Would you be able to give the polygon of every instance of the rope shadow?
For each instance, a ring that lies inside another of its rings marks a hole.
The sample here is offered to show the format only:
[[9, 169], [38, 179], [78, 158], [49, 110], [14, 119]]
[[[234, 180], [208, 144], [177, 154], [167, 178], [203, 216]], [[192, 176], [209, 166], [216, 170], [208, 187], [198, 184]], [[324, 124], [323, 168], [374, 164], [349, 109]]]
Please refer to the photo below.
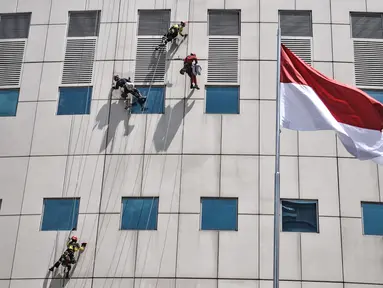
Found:
[[156, 76], [161, 74], [163, 73], [159, 71], [158, 67], [160, 62], [163, 61], [165, 64], [165, 69], [164, 73], [165, 75], [168, 68], [166, 64], [166, 51], [163, 47], [158, 50], [154, 50], [155, 46], [154, 46], [152, 47], [153, 51], [150, 58], [150, 61], [147, 68], [148, 71], [143, 82], [146, 85], [151, 85], [153, 81], [154, 82], [158, 82], [156, 80]]
[[178, 131], [185, 116], [190, 112], [196, 102], [194, 101], [190, 104], [187, 102], [193, 94], [195, 90], [191, 90], [188, 96], [184, 99], [179, 101], [173, 108], [169, 105], [165, 108], [165, 112], [161, 116], [160, 120], [158, 121], [156, 129], [153, 138], [154, 146], [157, 152], [163, 151], [166, 152], [170, 146], [174, 138]]

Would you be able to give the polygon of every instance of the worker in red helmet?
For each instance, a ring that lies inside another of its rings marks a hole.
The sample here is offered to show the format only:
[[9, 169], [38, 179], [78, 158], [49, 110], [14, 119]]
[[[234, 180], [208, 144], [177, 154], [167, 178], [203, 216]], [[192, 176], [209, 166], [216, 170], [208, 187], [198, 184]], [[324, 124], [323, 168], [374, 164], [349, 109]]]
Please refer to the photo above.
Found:
[[69, 278], [69, 273], [71, 269], [71, 265], [76, 263], [75, 256], [75, 252], [79, 251], [83, 251], [85, 249], [86, 243], [83, 243], [80, 247], [77, 236], [73, 236], [67, 240], [67, 248], [56, 263], [50, 268], [49, 267], [49, 271], [53, 272], [54, 268], [58, 268], [61, 265], [67, 268], [67, 271], [66, 278]]
[[167, 32], [162, 38], [161, 43], [154, 49], [156, 50], [167, 45], [167, 43], [173, 41], [178, 35], [178, 34], [182, 37], [186, 37], [187, 35], [188, 34], [183, 34], [183, 30], [186, 25], [185, 22], [181, 21], [179, 24], [175, 24], [171, 26]]
[[[196, 74], [198, 73], [192, 68], [196, 66], [198, 63], [198, 59], [194, 53], [189, 54], [184, 60], [184, 65], [182, 69], [180, 70], [180, 74], [184, 75], [185, 71], [187, 73], [191, 80], [190, 88], [193, 89], [195, 88], [199, 90], [200, 89], [197, 83]], [[194, 62], [194, 66], [193, 67], [193, 62]]]

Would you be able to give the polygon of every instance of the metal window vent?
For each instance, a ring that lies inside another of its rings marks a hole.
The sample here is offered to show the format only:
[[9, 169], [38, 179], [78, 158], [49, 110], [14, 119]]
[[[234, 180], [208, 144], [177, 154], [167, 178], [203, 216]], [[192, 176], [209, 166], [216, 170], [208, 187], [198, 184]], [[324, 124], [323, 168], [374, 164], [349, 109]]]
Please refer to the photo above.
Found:
[[170, 10], [139, 10], [138, 33], [139, 36], [148, 35], [154, 36], [159, 35], [164, 35], [170, 27]]
[[0, 39], [21, 39], [28, 38], [31, 18], [31, 13], [10, 13], [8, 14], [0, 14]]
[[280, 18], [281, 36], [307, 37], [312, 37], [313, 35], [311, 12], [309, 11], [291, 10], [289, 11], [280, 11], [279, 20]]
[[356, 86], [366, 86], [383, 87], [383, 42], [379, 41], [357, 41], [353, 40], [354, 52], [355, 70]]
[[310, 38], [286, 38], [282, 37], [281, 39], [281, 43], [283, 44], [303, 61], [310, 65], [312, 64], [312, 39]]
[[93, 65], [95, 54], [96, 38], [75, 39], [69, 38], [68, 37], [67, 42], [62, 79], [62, 84], [88, 84], [92, 83], [93, 73]]
[[24, 40], [19, 40], [15, 41], [1, 41], [0, 44], [0, 86], [19, 86], [23, 59], [26, 41]]
[[100, 21], [101, 11], [70, 11], [68, 30], [68, 37], [93, 37], [99, 35]]
[[208, 64], [208, 76], [207, 82], [224, 83], [238, 83], [238, 58], [239, 42], [238, 38], [210, 38], [209, 41]]
[[368, 12], [366, 13], [351, 13], [351, 19], [352, 37], [355, 38], [383, 39], [383, 15], [380, 13], [374, 13]]
[[208, 23], [209, 35], [222, 36], [222, 35], [239, 36], [241, 33], [241, 28], [240, 11], [234, 10], [210, 10], [208, 17], [209, 21]]
[[155, 47], [161, 42], [161, 38], [158, 37], [154, 38], [138, 38], [137, 41], [136, 64], [135, 67], [135, 82], [144, 83], [164, 82], [165, 71], [166, 63], [166, 50], [162, 49], [155, 51]]

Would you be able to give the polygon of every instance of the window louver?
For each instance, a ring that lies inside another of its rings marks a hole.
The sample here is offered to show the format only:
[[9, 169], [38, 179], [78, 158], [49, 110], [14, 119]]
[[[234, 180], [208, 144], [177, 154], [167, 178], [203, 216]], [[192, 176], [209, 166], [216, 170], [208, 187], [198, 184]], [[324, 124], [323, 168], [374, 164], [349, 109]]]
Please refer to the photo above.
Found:
[[145, 36], [152, 35], [150, 36], [164, 35], [170, 27], [170, 10], [139, 10], [138, 36]]
[[96, 39], [94, 38], [73, 39], [67, 38], [67, 44], [64, 65], [62, 80], [62, 84], [89, 84], [92, 82], [93, 64], [95, 53]]
[[311, 65], [312, 61], [312, 50], [311, 39], [309, 38], [282, 38], [281, 41], [284, 45], [300, 58], [308, 64]]
[[313, 34], [312, 29], [311, 11], [300, 11], [294, 10], [292, 11], [280, 11], [280, 18], [281, 36], [297, 36], [312, 37]]
[[240, 12], [236, 10], [211, 10], [207, 13], [209, 13], [209, 35], [222, 36], [224, 35], [229, 36], [239, 36], [241, 31], [240, 26], [241, 28]]
[[354, 41], [354, 51], [355, 71], [356, 85], [361, 86], [370, 86], [383, 87], [383, 42], [373, 41]]
[[98, 36], [99, 32], [100, 20], [100, 11], [71, 11], [69, 18], [68, 37], [91, 37]]
[[31, 13], [11, 13], [9, 14], [0, 14], [0, 39], [19, 39], [28, 38], [31, 17]]
[[10, 41], [0, 42], [0, 86], [18, 86], [20, 81], [20, 76], [22, 65], [25, 46], [25, 40], [21, 41]]
[[383, 14], [377, 13], [351, 13], [352, 35], [353, 38], [362, 38], [379, 39], [383, 39]]
[[155, 47], [161, 42], [161, 38], [138, 38], [137, 41], [136, 66], [135, 69], [135, 82], [145, 83], [160, 82], [164, 82], [166, 59], [166, 52], [163, 48], [158, 51], [154, 51]]
[[238, 38], [209, 38], [208, 69], [208, 82], [221, 83], [236, 83], [238, 80]]

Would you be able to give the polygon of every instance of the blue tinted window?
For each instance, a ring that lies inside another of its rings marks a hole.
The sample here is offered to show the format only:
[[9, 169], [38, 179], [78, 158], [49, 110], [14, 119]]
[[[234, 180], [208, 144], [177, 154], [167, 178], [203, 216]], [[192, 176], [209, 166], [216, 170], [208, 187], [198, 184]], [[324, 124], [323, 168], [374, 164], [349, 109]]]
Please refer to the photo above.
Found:
[[158, 197], [151, 197], [149, 198], [122, 198], [122, 209], [121, 230], [157, 230], [158, 202]]
[[138, 87], [136, 88], [140, 91], [141, 95], [147, 97], [147, 99], [145, 105], [146, 111], [142, 112], [140, 106], [137, 102], [134, 106], [133, 104], [131, 112], [133, 114], [160, 114], [164, 113], [165, 88], [163, 87]]
[[383, 235], [383, 207], [382, 203], [362, 203], [363, 223], [363, 225], [364, 235]]
[[289, 232], [318, 232], [317, 205], [317, 201], [299, 200], [282, 200], [282, 231]]
[[18, 105], [19, 91], [14, 89], [10, 90], [0, 90], [0, 116], [16, 116], [17, 106]]
[[237, 199], [219, 198], [201, 198], [202, 213], [201, 218], [201, 230], [237, 230]]
[[217, 114], [239, 114], [239, 87], [206, 87], [206, 113]]
[[44, 206], [42, 223], [41, 228], [42, 231], [71, 230], [77, 227], [79, 208], [79, 204], [80, 200], [72, 198], [59, 198], [55, 199], [44, 199]]
[[383, 91], [381, 90], [363, 90], [363, 91], [376, 100], [382, 103], [383, 103]]
[[92, 94], [92, 87], [61, 87], [60, 90], [59, 101], [57, 115], [75, 115], [88, 114], [90, 113], [90, 109]]

